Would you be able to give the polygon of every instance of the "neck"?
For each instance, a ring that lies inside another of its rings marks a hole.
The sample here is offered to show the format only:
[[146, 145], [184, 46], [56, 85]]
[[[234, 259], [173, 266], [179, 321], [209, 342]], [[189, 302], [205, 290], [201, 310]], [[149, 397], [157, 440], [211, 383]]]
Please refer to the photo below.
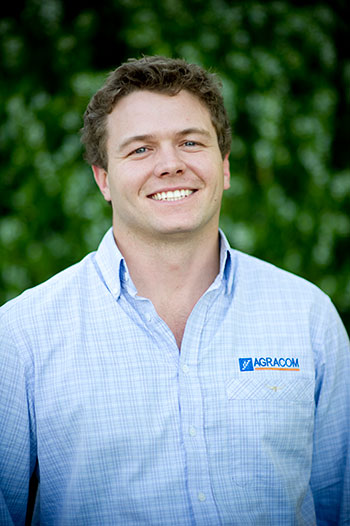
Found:
[[131, 277], [140, 296], [150, 299], [159, 315], [168, 325], [173, 332], [180, 348], [183, 333], [187, 319], [196, 303], [215, 279], [219, 271], [219, 243], [218, 228], [209, 235], [207, 231], [205, 236], [174, 236], [170, 239], [156, 240], [148, 240], [136, 239], [131, 235], [123, 236], [114, 228], [114, 233], [118, 246], [126, 261]]
[[[140, 295], [147, 297], [156, 293], [161, 294], [163, 289], [167, 297], [170, 291], [175, 291], [179, 288], [196, 289], [201, 284], [200, 288], [208, 288], [215, 278], [219, 270], [219, 237], [217, 228], [208, 237], [208, 233], [204, 236], [175, 236], [163, 239], [148, 239], [136, 238], [130, 234], [122, 236], [114, 227], [114, 235], [119, 248], [125, 259], [132, 279]], [[149, 289], [152, 293], [145, 294]]]

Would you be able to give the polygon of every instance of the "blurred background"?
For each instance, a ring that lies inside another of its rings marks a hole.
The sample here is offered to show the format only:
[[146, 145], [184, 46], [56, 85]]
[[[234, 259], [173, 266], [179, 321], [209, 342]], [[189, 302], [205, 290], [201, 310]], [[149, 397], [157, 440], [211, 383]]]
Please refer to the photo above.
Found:
[[160, 54], [182, 58], [198, 63], [220, 75], [233, 130], [231, 161], [232, 186], [224, 197], [221, 225], [233, 246], [304, 277], [316, 284], [331, 296], [346, 326], [350, 331], [350, 184], [349, 149], [350, 61], [348, 41], [349, 13], [346, 0], [299, 2], [286, 0], [267, 2], [216, 0], [105, 0], [101, 2], [57, 0], [28, 0], [5, 3], [1, 8], [0, 31], [1, 74], [0, 79], [0, 304], [80, 259], [88, 252], [95, 249], [111, 222], [111, 210], [100, 195], [89, 167], [83, 161], [79, 135], [83, 113], [90, 97], [103, 83], [108, 73], [129, 57], [139, 57], [143, 54]]

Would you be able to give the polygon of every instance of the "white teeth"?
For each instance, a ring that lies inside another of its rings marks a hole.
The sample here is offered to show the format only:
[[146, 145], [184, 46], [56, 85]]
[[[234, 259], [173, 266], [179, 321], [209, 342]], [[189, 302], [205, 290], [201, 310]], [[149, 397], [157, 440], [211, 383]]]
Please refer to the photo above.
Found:
[[188, 189], [183, 189], [179, 190], [163, 192], [156, 193], [151, 196], [151, 199], [161, 201], [159, 200], [174, 201], [179, 200], [187, 197], [193, 193], [193, 191]]

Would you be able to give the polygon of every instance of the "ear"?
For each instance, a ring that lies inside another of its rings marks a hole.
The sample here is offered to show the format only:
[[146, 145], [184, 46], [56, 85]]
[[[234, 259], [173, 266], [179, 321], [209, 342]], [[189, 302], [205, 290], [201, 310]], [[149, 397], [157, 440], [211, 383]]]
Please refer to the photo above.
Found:
[[94, 165], [92, 165], [92, 169], [94, 176], [96, 182], [102, 194], [106, 201], [110, 202], [111, 198], [108, 179], [108, 173], [102, 168], [98, 166]]
[[223, 162], [223, 166], [224, 184], [224, 190], [228, 190], [226, 189], [230, 188], [230, 170], [229, 157], [229, 153], [225, 155]]

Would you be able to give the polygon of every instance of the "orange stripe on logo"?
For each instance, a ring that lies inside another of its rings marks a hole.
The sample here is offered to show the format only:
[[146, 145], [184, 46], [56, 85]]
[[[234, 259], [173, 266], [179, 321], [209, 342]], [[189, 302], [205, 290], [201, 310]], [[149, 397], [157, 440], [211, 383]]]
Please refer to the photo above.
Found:
[[300, 369], [298, 368], [289, 369], [285, 368], [266, 367], [255, 367], [254, 370], [273, 370], [290, 371], [300, 371]]

